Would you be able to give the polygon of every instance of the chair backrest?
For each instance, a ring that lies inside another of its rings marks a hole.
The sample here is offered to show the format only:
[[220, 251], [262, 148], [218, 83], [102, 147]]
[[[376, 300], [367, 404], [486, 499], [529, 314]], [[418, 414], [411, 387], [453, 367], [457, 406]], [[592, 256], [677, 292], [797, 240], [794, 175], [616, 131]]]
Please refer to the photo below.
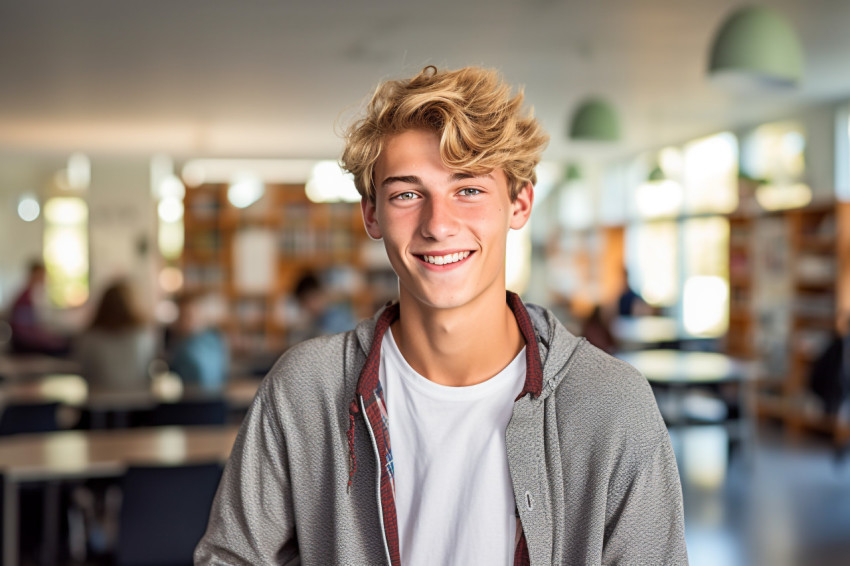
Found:
[[30, 433], [49, 432], [58, 430], [57, 413], [58, 403], [53, 402], [49, 403], [11, 404], [0, 409], [0, 436], [6, 435]]
[[205, 531], [211, 506], [222, 472], [221, 465], [214, 463], [210, 464], [169, 467], [131, 467], [121, 481], [123, 496], [120, 518], [116, 562], [118, 566], [166, 566], [191, 565], [194, 549]]
[[173, 403], [162, 403], [153, 410], [152, 421], [153, 426], [177, 425], [181, 426], [194, 425], [219, 425], [226, 424], [227, 418], [227, 405], [224, 400], [219, 399], [215, 400], [193, 401], [185, 401]]

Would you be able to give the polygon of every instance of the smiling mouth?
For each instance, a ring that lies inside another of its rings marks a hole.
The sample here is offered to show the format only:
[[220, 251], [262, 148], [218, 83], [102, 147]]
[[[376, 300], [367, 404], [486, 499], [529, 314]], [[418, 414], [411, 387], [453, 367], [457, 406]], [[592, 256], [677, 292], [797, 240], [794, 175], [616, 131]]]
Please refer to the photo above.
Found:
[[439, 266], [457, 263], [466, 259], [473, 252], [469, 251], [464, 251], [443, 255], [416, 255], [420, 260], [426, 263]]

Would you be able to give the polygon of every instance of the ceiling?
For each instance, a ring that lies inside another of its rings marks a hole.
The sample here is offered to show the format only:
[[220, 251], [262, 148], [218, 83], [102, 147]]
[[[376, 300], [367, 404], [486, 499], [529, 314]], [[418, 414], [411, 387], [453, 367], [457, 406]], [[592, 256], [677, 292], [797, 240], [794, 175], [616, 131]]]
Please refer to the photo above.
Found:
[[[789, 18], [801, 36], [806, 58], [805, 83], [793, 93], [738, 96], [722, 91], [705, 78], [705, 69], [712, 36], [729, 13], [744, 3], [737, 0], [490, 0], [417, 2], [330, 0], [302, 2], [186, 0], [176, 2], [96, 0], [0, 2], [0, 152], [167, 152], [180, 156], [335, 158], [340, 150], [339, 132], [380, 78], [409, 76], [428, 64], [452, 67], [474, 64], [498, 68], [511, 83], [525, 85], [526, 96], [552, 137], [546, 158], [563, 159], [584, 155], [604, 158], [684, 140], [726, 128], [777, 118], [801, 106], [850, 97], [850, 2], [835, 0], [762, 0]], [[570, 111], [584, 96], [600, 94], [614, 102], [621, 114], [625, 140], [609, 146], [570, 143], [564, 135]]]

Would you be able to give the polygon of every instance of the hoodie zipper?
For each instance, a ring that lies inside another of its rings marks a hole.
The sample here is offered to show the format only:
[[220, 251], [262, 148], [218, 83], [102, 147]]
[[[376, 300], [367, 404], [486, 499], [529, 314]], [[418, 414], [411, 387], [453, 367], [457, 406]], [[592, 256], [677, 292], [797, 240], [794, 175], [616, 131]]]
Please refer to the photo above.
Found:
[[360, 399], [361, 411], [372, 443], [373, 449], [378, 461], [377, 472], [377, 482], [376, 487], [377, 501], [377, 505], [379, 513], [379, 519], [387, 564], [392, 565], [385, 529], [381, 496], [381, 479], [383, 466], [377, 444], [371, 424], [367, 416], [364, 399], [361, 395]]

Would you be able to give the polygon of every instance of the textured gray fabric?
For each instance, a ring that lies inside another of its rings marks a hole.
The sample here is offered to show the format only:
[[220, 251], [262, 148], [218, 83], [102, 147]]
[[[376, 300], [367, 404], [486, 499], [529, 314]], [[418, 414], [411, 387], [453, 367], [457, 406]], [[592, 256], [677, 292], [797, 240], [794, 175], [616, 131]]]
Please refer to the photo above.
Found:
[[[507, 433], [507, 449], [516, 500], [533, 564], [687, 565], [679, 479], [667, 432], [647, 382], [635, 369], [570, 334], [547, 310], [527, 304], [537, 332], [544, 375], [543, 393], [536, 400], [527, 395], [516, 402]], [[376, 316], [348, 333], [310, 340], [287, 351], [265, 379], [241, 429], [214, 502], [207, 531], [196, 550], [195, 564], [358, 564], [387, 564], [379, 516], [377, 458], [361, 414], [355, 425], [356, 472], [350, 493], [346, 490], [349, 468], [347, 441], [348, 410], [372, 337]]]

